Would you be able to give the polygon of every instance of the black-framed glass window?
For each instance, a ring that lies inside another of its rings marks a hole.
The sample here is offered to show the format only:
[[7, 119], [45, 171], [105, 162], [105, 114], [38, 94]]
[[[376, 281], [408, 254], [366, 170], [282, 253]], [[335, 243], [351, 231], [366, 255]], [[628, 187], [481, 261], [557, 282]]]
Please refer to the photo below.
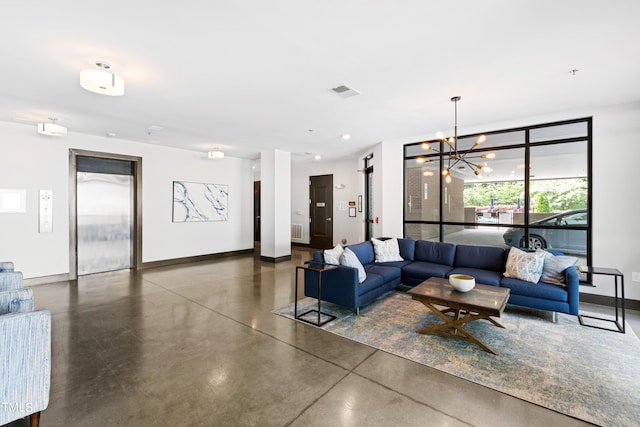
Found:
[[472, 149], [478, 134], [458, 137], [458, 151], [482, 167], [482, 179], [466, 164], [457, 163], [451, 170], [450, 179], [445, 180], [441, 170], [449, 163], [447, 147], [438, 140], [412, 143], [404, 145], [404, 235], [409, 238], [478, 245], [509, 246], [552, 249], [577, 256], [580, 264], [587, 264], [590, 256], [591, 238], [591, 174], [592, 118], [584, 118], [511, 129], [486, 132], [486, 141]]

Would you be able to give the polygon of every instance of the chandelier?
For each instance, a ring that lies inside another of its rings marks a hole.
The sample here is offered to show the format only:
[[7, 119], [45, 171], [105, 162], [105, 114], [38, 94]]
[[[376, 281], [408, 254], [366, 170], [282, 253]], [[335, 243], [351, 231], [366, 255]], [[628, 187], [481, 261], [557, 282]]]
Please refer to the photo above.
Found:
[[[480, 161], [474, 159], [491, 159], [495, 158], [495, 153], [490, 153], [478, 155], [471, 155], [474, 148], [486, 140], [486, 135], [481, 134], [470, 149], [462, 153], [458, 151], [457, 122], [457, 103], [461, 100], [461, 96], [455, 96], [450, 99], [454, 104], [454, 137], [445, 138], [441, 131], [437, 133], [437, 137], [442, 143], [446, 144], [445, 149], [441, 152], [447, 160], [443, 160], [442, 174], [448, 184], [452, 182], [451, 174], [452, 168], [459, 164], [458, 168], [464, 168], [465, 164], [479, 180], [483, 178], [482, 172], [491, 173], [493, 169], [486, 164], [481, 164]], [[440, 151], [435, 149], [426, 142], [422, 144], [422, 148], [428, 150], [432, 150], [440, 153]], [[428, 162], [429, 160], [425, 158], [419, 158], [416, 160], [420, 163]]]

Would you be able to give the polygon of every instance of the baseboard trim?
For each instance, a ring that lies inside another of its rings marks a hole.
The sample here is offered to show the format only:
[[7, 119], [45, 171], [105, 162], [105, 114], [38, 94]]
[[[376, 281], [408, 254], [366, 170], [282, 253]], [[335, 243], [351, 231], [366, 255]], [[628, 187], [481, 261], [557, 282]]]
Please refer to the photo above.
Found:
[[31, 278], [27, 278], [23, 279], [23, 284], [26, 286], [33, 286], [52, 283], [68, 281], [71, 279], [69, 273], [64, 273], [62, 274], [52, 275], [48, 276], [44, 276]]
[[178, 258], [157, 261], [145, 262], [142, 265], [141, 269], [161, 267], [194, 262], [207, 261], [239, 255], [254, 254], [254, 249], [246, 249], [244, 250], [231, 251], [212, 254], [193, 256]]
[[[592, 294], [580, 293], [579, 297], [581, 302], [589, 303], [606, 306], [615, 307], [615, 299], [614, 297]], [[625, 309], [640, 311], [640, 301], [631, 299], [625, 299]]]
[[311, 248], [311, 245], [307, 243], [295, 242], [291, 242], [291, 245], [294, 246], [302, 247], [307, 248]]
[[287, 255], [287, 256], [276, 257], [272, 257], [260, 256], [260, 260], [263, 261], [273, 263], [277, 263], [286, 261], [290, 261], [292, 259], [291, 255]]

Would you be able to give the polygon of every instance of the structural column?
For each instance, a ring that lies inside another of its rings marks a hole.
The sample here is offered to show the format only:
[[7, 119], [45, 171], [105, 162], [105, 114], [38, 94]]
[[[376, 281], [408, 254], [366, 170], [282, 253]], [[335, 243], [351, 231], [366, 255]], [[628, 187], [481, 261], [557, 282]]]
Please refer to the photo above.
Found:
[[279, 262], [291, 259], [291, 158], [290, 152], [278, 150], [263, 150], [261, 156], [261, 260], [273, 262]]

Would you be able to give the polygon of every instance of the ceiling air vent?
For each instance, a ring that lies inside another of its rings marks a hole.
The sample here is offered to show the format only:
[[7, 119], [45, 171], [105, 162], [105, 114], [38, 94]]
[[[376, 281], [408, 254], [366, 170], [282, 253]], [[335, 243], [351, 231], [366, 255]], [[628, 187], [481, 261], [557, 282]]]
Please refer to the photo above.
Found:
[[360, 92], [348, 86], [344, 85], [340, 85], [331, 89], [335, 93], [340, 96], [344, 98], [355, 96], [360, 94]]

